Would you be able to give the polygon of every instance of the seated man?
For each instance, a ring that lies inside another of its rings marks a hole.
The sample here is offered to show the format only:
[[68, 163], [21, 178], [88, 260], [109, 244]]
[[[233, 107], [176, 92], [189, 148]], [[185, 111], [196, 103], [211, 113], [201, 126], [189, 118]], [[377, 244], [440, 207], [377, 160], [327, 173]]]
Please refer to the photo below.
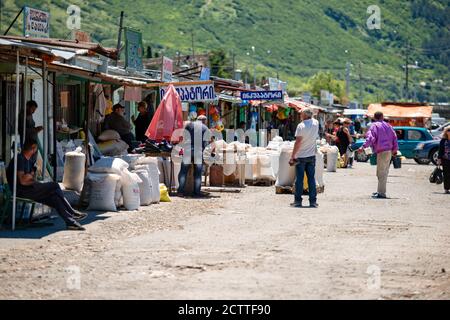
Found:
[[130, 123], [124, 118], [125, 107], [120, 104], [113, 105], [113, 112], [105, 118], [104, 125], [104, 130], [114, 130], [119, 133], [120, 136], [123, 141], [128, 144], [129, 148], [129, 153], [132, 149], [132, 141], [135, 139], [133, 134], [131, 132], [132, 127]]
[[[27, 140], [24, 144], [22, 151], [17, 157], [17, 196], [21, 198], [29, 199], [48, 206], [55, 209], [65, 222], [68, 230], [84, 231], [86, 229], [80, 225], [78, 221], [83, 220], [87, 215], [74, 210], [64, 196], [58, 184], [53, 182], [45, 183], [40, 183], [35, 181], [35, 155], [37, 152], [37, 142], [33, 140]], [[13, 191], [14, 177], [14, 159], [11, 160], [7, 169], [7, 177], [9, 186]]]

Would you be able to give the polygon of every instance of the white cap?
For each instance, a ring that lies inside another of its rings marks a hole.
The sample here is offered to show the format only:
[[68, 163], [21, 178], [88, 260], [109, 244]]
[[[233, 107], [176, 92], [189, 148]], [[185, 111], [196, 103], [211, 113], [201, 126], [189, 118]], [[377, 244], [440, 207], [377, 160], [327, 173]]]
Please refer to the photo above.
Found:
[[197, 117], [197, 120], [204, 121], [202, 120], [207, 120], [207, 117], [205, 115], [201, 115]]

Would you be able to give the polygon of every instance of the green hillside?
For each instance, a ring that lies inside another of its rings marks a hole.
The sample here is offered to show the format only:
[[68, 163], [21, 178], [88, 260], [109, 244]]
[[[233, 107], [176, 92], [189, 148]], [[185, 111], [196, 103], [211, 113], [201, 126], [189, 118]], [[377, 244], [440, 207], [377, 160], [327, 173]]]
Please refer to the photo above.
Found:
[[[173, 56], [178, 51], [184, 54], [191, 54], [193, 31], [195, 53], [223, 48], [230, 54], [234, 51], [238, 68], [254, 71], [250, 47], [255, 46], [255, 60], [257, 64], [257, 76], [275, 76], [278, 70], [281, 78], [289, 81], [289, 90], [296, 93], [306, 89], [307, 79], [320, 71], [329, 71], [338, 79], [344, 80], [346, 61], [351, 62], [351, 100], [358, 97], [360, 83], [363, 90], [366, 103], [378, 100], [399, 100], [403, 97], [405, 53], [409, 42], [410, 64], [418, 63], [419, 69], [411, 69], [410, 91], [416, 93], [417, 99], [449, 101], [450, 33], [450, 0], [431, 1], [421, 0], [408, 1], [386, 0], [285, 0], [281, 1], [269, 0], [184, 0], [130, 1], [108, 0], [91, 1], [71, 0], [70, 4], [81, 6], [82, 29], [90, 32], [92, 37], [106, 46], [116, 46], [120, 10], [125, 11], [125, 25], [141, 30], [144, 35], [144, 46], [152, 46], [153, 52]], [[68, 2], [59, 0], [4, 0], [2, 6], [2, 31], [4, 31], [21, 6], [25, 4], [50, 11], [52, 15], [52, 37], [67, 38], [69, 31], [66, 26]], [[375, 3], [381, 10], [381, 30], [369, 30], [366, 25], [369, 14], [366, 9]], [[21, 24], [17, 23], [11, 34], [19, 34]]]

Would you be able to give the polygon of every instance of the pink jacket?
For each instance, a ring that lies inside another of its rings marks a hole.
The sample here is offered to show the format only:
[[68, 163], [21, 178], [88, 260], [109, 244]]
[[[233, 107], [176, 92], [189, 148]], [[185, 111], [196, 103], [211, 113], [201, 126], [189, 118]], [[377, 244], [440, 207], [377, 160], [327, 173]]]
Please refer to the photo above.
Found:
[[383, 121], [379, 121], [372, 124], [368, 132], [366, 137], [366, 141], [363, 146], [363, 148], [372, 147], [375, 153], [379, 153], [387, 151], [398, 152], [398, 143], [397, 136], [391, 125]]

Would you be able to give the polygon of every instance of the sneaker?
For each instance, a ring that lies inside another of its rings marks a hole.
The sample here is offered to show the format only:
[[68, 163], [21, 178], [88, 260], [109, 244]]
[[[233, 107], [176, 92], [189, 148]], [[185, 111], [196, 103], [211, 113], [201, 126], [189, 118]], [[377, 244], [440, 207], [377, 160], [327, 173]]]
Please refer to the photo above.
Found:
[[445, 190], [445, 194], [450, 194], [450, 190]]
[[84, 231], [86, 230], [82, 225], [77, 222], [72, 223], [74, 224], [68, 225], [67, 226], [67, 230], [72, 231]]
[[291, 203], [290, 206], [294, 208], [300, 208], [302, 207], [302, 203], [300, 202], [293, 202], [295, 203]]
[[310, 208], [318, 208], [319, 206], [319, 204], [317, 203], [312, 203], [311, 205], [310, 203]]
[[387, 199], [387, 196], [379, 193], [375, 193], [377, 194], [373, 194], [372, 197], [372, 198], [377, 199]]
[[77, 221], [81, 221], [87, 218], [88, 216], [88, 214], [86, 213], [82, 213], [78, 211], [75, 210], [76, 215], [75, 213], [73, 216], [73, 218]]

